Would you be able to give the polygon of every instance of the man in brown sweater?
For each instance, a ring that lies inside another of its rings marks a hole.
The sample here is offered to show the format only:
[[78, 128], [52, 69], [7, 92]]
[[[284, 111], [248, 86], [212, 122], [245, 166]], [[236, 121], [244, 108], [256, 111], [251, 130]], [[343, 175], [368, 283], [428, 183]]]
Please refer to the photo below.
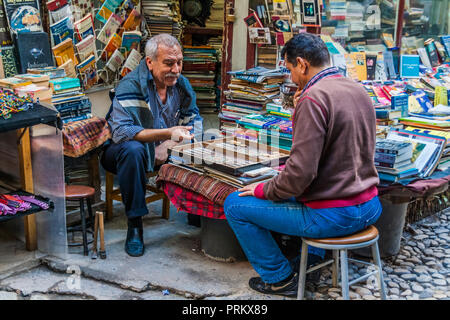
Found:
[[[374, 163], [374, 155], [376, 135], [376, 123], [375, 112], [370, 98], [363, 87], [354, 81], [340, 75], [337, 69], [330, 67], [330, 59], [326, 45], [318, 36], [306, 33], [297, 35], [287, 42], [281, 53], [291, 74], [292, 81], [299, 86], [293, 117], [293, 145], [284, 170], [267, 182], [247, 186], [230, 195], [225, 202], [225, 214], [251, 264], [261, 277], [252, 278], [249, 282], [250, 287], [262, 293], [296, 296], [297, 291], [298, 275], [293, 271], [293, 267], [281, 252], [271, 235], [270, 230], [289, 235], [317, 238], [343, 236], [359, 231], [376, 222], [382, 210], [377, 195], [378, 176]], [[323, 257], [324, 251], [317, 253]]]

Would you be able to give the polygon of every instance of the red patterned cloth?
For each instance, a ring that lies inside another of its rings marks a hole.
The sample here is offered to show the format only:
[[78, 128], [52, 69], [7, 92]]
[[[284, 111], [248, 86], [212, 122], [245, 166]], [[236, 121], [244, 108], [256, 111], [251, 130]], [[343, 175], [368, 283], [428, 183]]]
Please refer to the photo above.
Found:
[[85, 120], [75, 121], [70, 123], [64, 124], [62, 132], [63, 137], [64, 153], [65, 156], [74, 157], [79, 157], [100, 146], [112, 137], [107, 122], [104, 118], [94, 117]]
[[210, 200], [197, 193], [169, 182], [163, 182], [163, 189], [165, 193], [175, 207], [179, 210], [198, 215], [210, 218], [219, 219], [226, 219], [224, 214], [223, 205], [216, 204]]
[[198, 194], [209, 200], [213, 203], [218, 205], [223, 206], [225, 200], [228, 195], [237, 190], [237, 188], [214, 178], [194, 172], [188, 170], [171, 164], [164, 164], [159, 170], [156, 182], [160, 184], [163, 182], [169, 182], [185, 188]]

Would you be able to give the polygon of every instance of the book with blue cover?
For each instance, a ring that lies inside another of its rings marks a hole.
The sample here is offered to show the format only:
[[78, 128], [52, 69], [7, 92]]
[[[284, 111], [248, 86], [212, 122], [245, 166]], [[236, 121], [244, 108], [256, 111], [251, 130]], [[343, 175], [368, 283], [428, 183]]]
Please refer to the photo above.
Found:
[[419, 78], [420, 76], [420, 71], [419, 67], [420, 63], [420, 59], [419, 55], [401, 55], [400, 60], [400, 76], [403, 78]]
[[53, 42], [53, 45], [56, 45], [69, 38], [73, 40], [74, 27], [69, 16], [51, 25], [50, 26], [50, 30]]
[[448, 57], [450, 57], [450, 35], [446, 35], [444, 36], [440, 36], [440, 40], [446, 51]]

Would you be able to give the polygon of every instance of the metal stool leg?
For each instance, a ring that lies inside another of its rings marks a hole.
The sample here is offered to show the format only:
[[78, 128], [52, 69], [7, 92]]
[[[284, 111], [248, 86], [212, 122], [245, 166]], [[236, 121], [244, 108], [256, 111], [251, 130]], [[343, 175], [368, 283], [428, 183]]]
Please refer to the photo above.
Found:
[[297, 299], [299, 300], [303, 300], [304, 296], [307, 266], [308, 246], [303, 240], [302, 242], [301, 257], [299, 273], [299, 279], [298, 288]]
[[339, 268], [339, 251], [337, 250], [333, 250], [333, 257], [334, 261], [332, 265], [332, 283], [333, 287], [338, 287]]
[[375, 263], [378, 269], [378, 275], [377, 273], [378, 278], [378, 282], [380, 291], [380, 295], [382, 300], [386, 300], [386, 295], [384, 283], [382, 266], [381, 261], [381, 259], [379, 253], [378, 245], [377, 240], [371, 247], [372, 251], [372, 255]]
[[91, 199], [87, 198], [86, 200], [88, 211], [90, 223], [90, 228], [91, 226], [92, 231], [94, 231], [94, 218], [92, 210], [91, 201]]
[[348, 268], [347, 251], [346, 249], [342, 249], [341, 251], [340, 249], [341, 267], [341, 285], [342, 295], [344, 300], [349, 300], [349, 293], [348, 272]]
[[84, 210], [84, 200], [82, 199], [80, 199], [80, 209], [81, 221], [82, 229], [83, 245], [84, 255], [87, 256], [88, 254], [88, 247], [87, 243], [88, 243], [87, 239], [86, 222]]

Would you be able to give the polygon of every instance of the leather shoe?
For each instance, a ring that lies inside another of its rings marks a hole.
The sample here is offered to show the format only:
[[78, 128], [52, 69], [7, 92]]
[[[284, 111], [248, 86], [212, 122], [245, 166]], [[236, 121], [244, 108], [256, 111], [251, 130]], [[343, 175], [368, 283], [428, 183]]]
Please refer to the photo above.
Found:
[[127, 254], [133, 257], [138, 257], [143, 255], [144, 253], [144, 248], [145, 250], [143, 239], [143, 230], [142, 228], [134, 227], [128, 227], [127, 237], [126, 239], [125, 246], [125, 250]]

